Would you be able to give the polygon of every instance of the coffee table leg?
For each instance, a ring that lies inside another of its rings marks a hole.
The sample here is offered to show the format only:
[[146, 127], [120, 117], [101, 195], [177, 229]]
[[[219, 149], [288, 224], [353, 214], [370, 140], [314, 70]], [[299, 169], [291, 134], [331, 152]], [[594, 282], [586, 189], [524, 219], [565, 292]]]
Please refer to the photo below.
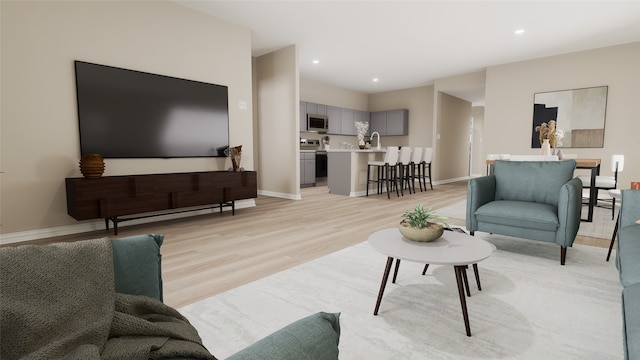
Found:
[[383, 276], [382, 281], [377, 300], [376, 305], [374, 311], [374, 315], [377, 315], [379, 309], [386, 284], [390, 273], [391, 268], [394, 258], [390, 257], [388, 257], [385, 269]]
[[396, 280], [399, 269], [401, 259], [396, 259], [396, 263], [394, 271], [394, 274], [392, 279], [392, 283], [396, 284]]
[[468, 265], [463, 267], [465, 268], [464, 269], [462, 273], [464, 285], [466, 292], [467, 296], [471, 297], [470, 292], [470, 290], [468, 281], [467, 272]]
[[422, 273], [422, 275], [425, 275], [429, 266], [429, 264], [425, 264], [424, 269]]
[[470, 327], [467, 308], [463, 280], [463, 274], [465, 271], [465, 265], [461, 266], [454, 266], [454, 269], [456, 277], [459, 295], [465, 326], [466, 331], [466, 335], [470, 337], [471, 335]]
[[483, 290], [481, 288], [480, 278], [479, 275], [478, 266], [475, 262], [473, 265], [473, 267], [475, 276], [478, 289], [479, 291]]

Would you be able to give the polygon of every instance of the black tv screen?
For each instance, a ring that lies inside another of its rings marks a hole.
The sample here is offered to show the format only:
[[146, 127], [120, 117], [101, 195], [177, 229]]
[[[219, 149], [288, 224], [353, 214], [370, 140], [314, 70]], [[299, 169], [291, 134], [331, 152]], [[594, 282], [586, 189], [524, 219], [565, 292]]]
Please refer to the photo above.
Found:
[[107, 66], [79, 61], [75, 61], [77, 100], [81, 151], [81, 155], [95, 153], [105, 158], [162, 158], [185, 157], [222, 157], [229, 145], [228, 88], [224, 86]]

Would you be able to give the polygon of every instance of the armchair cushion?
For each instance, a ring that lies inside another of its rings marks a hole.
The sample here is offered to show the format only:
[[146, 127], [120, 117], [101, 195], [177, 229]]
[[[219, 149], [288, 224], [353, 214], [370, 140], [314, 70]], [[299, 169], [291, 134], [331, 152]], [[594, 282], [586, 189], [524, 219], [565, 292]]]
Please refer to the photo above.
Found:
[[640, 240], [637, 235], [640, 234], [640, 225], [635, 224], [619, 228], [618, 233], [618, 240], [617, 263], [621, 283], [624, 287], [635, 284], [640, 284], [640, 255]]
[[116, 239], [112, 240], [115, 283], [115, 292], [133, 295], [143, 295], [163, 301], [162, 284], [161, 261], [160, 247], [164, 239], [164, 235], [149, 234]]
[[548, 204], [558, 206], [560, 188], [567, 182], [572, 179], [576, 164], [575, 160], [568, 160], [566, 161], [532, 162], [506, 161], [496, 161], [494, 174], [496, 178], [496, 183], [495, 200], [512, 200], [532, 202]]
[[554, 206], [546, 204], [507, 200], [489, 202], [477, 209], [476, 214], [478, 221], [495, 224], [504, 225], [536, 230], [556, 231], [559, 225], [558, 221], [557, 210]]
[[226, 360], [252, 360], [256, 359], [265, 360], [338, 360], [338, 346], [340, 333], [339, 314], [335, 314], [320, 312], [297, 321], [262, 339], [228, 358]]

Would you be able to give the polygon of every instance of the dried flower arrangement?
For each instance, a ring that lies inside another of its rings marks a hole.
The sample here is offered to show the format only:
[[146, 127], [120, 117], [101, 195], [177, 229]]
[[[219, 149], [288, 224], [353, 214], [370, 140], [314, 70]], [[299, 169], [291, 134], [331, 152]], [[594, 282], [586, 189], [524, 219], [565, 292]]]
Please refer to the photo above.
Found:
[[358, 141], [360, 142], [364, 140], [364, 137], [369, 127], [369, 123], [365, 122], [357, 121], [354, 124], [356, 128]]
[[543, 143], [544, 139], [548, 139], [550, 144], [551, 148], [555, 148], [562, 145], [561, 139], [564, 137], [564, 131], [556, 128], [556, 120], [551, 120], [548, 124], [543, 122], [541, 125], [536, 127], [534, 131], [539, 132], [539, 140], [541, 145]]

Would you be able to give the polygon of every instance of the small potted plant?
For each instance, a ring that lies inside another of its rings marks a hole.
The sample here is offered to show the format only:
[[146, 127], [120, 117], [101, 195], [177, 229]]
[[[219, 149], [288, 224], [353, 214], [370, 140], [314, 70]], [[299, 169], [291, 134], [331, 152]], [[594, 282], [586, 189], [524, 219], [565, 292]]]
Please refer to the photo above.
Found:
[[421, 204], [415, 206], [413, 211], [406, 211], [404, 215], [402, 215], [403, 220], [400, 223], [399, 230], [404, 237], [410, 240], [424, 242], [433, 241], [441, 237], [444, 231], [444, 227], [450, 228], [450, 225], [443, 221], [450, 218], [438, 215], [433, 211], [431, 207], [425, 210]]

